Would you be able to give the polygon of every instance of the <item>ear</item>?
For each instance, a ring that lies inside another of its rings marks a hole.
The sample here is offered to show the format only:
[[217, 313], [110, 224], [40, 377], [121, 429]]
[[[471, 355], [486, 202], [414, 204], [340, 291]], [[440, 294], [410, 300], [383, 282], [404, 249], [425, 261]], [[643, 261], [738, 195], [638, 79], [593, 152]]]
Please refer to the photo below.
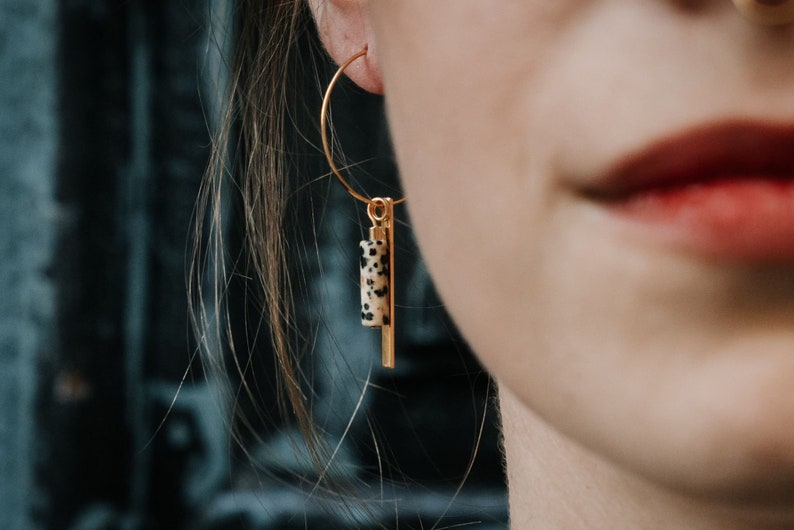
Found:
[[377, 53], [377, 49], [368, 8], [368, 0], [309, 0], [310, 5], [322, 43], [334, 62], [341, 64], [367, 46], [367, 54], [353, 63], [345, 70], [345, 74], [362, 89], [377, 94], [383, 94], [383, 88]]

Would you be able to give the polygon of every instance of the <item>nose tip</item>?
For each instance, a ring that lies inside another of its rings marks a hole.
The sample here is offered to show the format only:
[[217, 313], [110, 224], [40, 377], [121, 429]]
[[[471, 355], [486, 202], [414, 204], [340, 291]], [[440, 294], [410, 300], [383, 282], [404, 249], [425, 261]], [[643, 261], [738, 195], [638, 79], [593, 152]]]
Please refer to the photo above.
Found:
[[794, 22], [794, 0], [732, 0], [736, 7], [744, 17], [753, 22], [765, 25], [782, 25]]

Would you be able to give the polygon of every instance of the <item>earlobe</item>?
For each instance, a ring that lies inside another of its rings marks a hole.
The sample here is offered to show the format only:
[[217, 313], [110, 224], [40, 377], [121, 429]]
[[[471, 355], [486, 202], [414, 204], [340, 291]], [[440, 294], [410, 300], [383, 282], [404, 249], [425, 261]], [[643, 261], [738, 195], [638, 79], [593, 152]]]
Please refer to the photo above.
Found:
[[367, 53], [346, 69], [345, 74], [362, 89], [377, 94], [383, 94], [383, 88], [375, 39], [368, 8], [368, 2], [364, 0], [310, 0], [309, 2], [322, 43], [335, 63], [341, 64], [366, 47]]

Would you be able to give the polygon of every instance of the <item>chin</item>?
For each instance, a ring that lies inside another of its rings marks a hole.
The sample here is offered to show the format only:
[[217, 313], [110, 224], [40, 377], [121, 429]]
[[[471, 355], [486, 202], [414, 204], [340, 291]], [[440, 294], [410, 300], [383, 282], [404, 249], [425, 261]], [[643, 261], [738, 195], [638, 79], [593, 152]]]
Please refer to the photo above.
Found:
[[664, 440], [656, 448], [656, 470], [661, 483], [674, 490], [715, 502], [773, 510], [791, 511], [794, 504], [794, 384], [794, 364], [790, 359], [794, 351], [794, 344], [788, 344], [787, 348], [778, 352], [779, 356], [767, 350], [765, 355], [756, 350], [746, 350], [743, 357], [731, 362], [716, 363], [725, 372], [708, 375], [713, 378], [701, 384], [696, 393], [679, 401], [683, 404], [678, 421], [672, 421], [668, 426], [668, 448], [663, 447]]
[[794, 428], [784, 433], [777, 426], [769, 427], [760, 424], [754, 433], [743, 433], [731, 439], [725, 439], [721, 447], [709, 447], [713, 453], [706, 461], [708, 468], [698, 467], [678, 468], [677, 474], [666, 477], [669, 486], [693, 496], [734, 505], [748, 504], [758, 507], [791, 509], [794, 502]]
[[699, 350], [698, 354], [681, 355], [684, 359], [672, 369], [660, 369], [659, 355], [653, 355], [657, 362], [645, 363], [642, 371], [624, 372], [622, 380], [610, 379], [615, 399], [602, 403], [591, 397], [578, 403], [583, 413], [564, 425], [556, 424], [564, 433], [629, 472], [684, 499], [695, 499], [721, 506], [741, 506], [777, 514], [794, 511], [794, 330], [777, 327], [773, 330], [739, 333], [730, 337], [729, 346], [715, 344], [713, 349]]

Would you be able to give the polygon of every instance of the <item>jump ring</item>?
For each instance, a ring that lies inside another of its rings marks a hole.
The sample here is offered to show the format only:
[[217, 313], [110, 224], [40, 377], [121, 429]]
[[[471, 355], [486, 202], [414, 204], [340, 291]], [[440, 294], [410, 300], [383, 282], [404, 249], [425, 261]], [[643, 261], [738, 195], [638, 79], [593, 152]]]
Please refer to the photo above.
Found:
[[388, 215], [385, 201], [381, 198], [373, 198], [375, 199], [368, 200], [367, 213], [371, 220], [377, 222], [381, 222], [387, 219]]

